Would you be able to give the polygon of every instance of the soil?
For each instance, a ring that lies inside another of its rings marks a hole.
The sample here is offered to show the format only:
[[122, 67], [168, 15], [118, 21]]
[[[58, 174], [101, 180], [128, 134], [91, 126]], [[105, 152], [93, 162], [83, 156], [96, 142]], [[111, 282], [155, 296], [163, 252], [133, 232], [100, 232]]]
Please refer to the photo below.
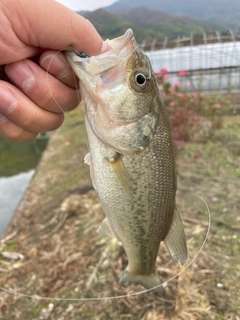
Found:
[[[239, 192], [240, 182], [240, 118], [236, 116], [225, 117], [224, 126], [206, 139], [188, 143], [177, 158], [178, 174], [178, 185], [177, 204], [183, 218], [189, 250], [189, 259], [185, 266], [174, 265], [163, 243], [160, 248], [156, 266], [164, 286], [164, 296], [158, 296], [151, 292], [135, 294], [144, 290], [140, 285], [121, 286], [118, 281], [127, 264], [127, 260], [123, 247], [115, 240], [107, 239], [100, 235], [96, 231], [104, 217], [96, 192], [92, 187], [88, 166], [82, 162], [87, 150], [82, 111], [78, 109], [68, 114], [63, 126], [54, 133], [36, 171], [35, 175], [13, 220], [0, 244], [2, 256], [0, 260], [0, 318], [5, 320], [20, 319], [34, 320], [47, 319], [55, 320], [98, 319], [141, 319], [145, 320], [164, 319], [181, 320], [240, 319], [240, 220], [239, 216], [240, 208]], [[203, 201], [196, 196], [202, 197], [209, 206], [211, 213], [211, 229], [205, 245], [197, 257], [198, 252], [207, 234], [208, 228], [208, 211]], [[194, 259], [191, 265], [184, 269]]]

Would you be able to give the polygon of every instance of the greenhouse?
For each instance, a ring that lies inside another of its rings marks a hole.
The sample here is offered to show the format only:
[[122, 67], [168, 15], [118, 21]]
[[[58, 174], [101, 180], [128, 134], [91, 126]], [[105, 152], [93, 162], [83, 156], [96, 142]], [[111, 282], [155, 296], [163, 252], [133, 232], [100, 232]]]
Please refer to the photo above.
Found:
[[[169, 82], [173, 83], [179, 81], [182, 89], [187, 87], [193, 91], [197, 90], [202, 91], [228, 91], [226, 90], [238, 91], [240, 87], [240, 75], [239, 71], [240, 61], [240, 42], [233, 41], [231, 42], [224, 42], [204, 44], [196, 46], [193, 45], [188, 47], [180, 45], [174, 48], [164, 48], [160, 50], [156, 50], [148, 51], [147, 53], [152, 63], [152, 66], [155, 73], [159, 73], [162, 68], [168, 69]], [[181, 71], [187, 71], [185, 77], [181, 76]]]

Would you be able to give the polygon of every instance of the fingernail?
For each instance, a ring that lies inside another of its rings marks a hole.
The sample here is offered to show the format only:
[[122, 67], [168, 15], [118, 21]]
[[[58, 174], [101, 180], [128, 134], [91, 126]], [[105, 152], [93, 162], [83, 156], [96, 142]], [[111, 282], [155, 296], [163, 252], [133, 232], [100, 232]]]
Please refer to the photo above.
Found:
[[6, 72], [8, 76], [12, 79], [14, 79], [14, 81], [21, 89], [25, 91], [29, 89], [33, 84], [34, 80], [34, 75], [32, 71], [27, 64], [23, 61], [19, 62], [17, 62], [6, 66]]
[[17, 101], [12, 93], [7, 87], [0, 85], [0, 110], [4, 112], [10, 113], [14, 110], [16, 109], [17, 105]]
[[49, 54], [51, 55], [46, 56], [40, 63], [43, 68], [53, 75], [59, 79], [65, 78], [68, 73], [69, 69], [69, 67], [66, 62], [62, 59], [60, 55], [53, 54]]

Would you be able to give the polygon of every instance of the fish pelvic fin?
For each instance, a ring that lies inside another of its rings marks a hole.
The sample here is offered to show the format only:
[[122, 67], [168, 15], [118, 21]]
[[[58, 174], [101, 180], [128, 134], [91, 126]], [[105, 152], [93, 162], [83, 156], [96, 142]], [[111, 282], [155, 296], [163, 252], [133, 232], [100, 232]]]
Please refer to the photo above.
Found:
[[[155, 269], [155, 273], [152, 274], [147, 276], [143, 275], [133, 275], [126, 269], [123, 273], [119, 281], [121, 283], [119, 284], [124, 284], [125, 282], [129, 282], [141, 284], [143, 286], [147, 289], [149, 289], [153, 288], [151, 291], [158, 294], [159, 295], [163, 295], [163, 288], [162, 288], [158, 272]], [[159, 286], [156, 288], [153, 287]]]
[[177, 260], [183, 265], [187, 259], [188, 253], [187, 247], [186, 238], [182, 221], [180, 214], [176, 208], [174, 214], [172, 223], [168, 233], [164, 240], [164, 244], [165, 244], [174, 262], [177, 262]]

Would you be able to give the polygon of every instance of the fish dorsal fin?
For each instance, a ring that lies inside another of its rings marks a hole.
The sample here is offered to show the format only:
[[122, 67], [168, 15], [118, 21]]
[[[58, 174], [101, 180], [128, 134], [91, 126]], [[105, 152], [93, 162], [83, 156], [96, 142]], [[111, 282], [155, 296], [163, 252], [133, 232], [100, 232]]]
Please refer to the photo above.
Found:
[[115, 153], [117, 154], [112, 158], [105, 158], [112, 169], [117, 179], [124, 191], [127, 195], [130, 200], [132, 200], [133, 192], [132, 187], [132, 183], [126, 167], [125, 166], [119, 153]]
[[105, 218], [102, 223], [99, 227], [97, 231], [99, 233], [105, 236], [111, 237], [115, 237], [115, 236], [108, 222], [107, 218]]
[[173, 220], [169, 231], [166, 237], [165, 236], [164, 242], [174, 262], [175, 263], [178, 259], [181, 264], [184, 264], [187, 258], [188, 253], [187, 249], [186, 238], [180, 214], [176, 209], [174, 213]]

